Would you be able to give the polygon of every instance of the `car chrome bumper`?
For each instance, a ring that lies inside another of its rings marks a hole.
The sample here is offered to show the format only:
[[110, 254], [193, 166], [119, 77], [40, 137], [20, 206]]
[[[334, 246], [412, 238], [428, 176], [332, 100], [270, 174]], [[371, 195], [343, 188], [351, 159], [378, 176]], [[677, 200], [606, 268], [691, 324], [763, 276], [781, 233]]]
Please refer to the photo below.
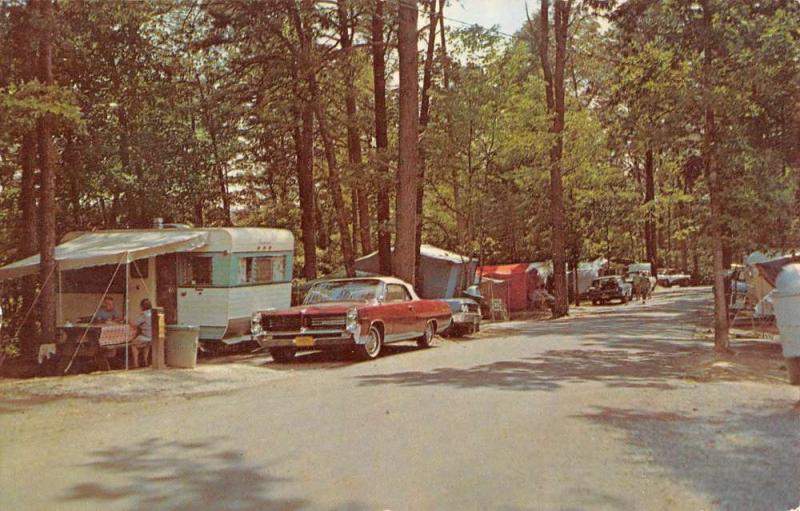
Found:
[[589, 300], [606, 300], [621, 299], [626, 296], [622, 293], [605, 293], [601, 294], [588, 295]]
[[310, 349], [308, 350], [342, 347], [352, 347], [366, 342], [366, 336], [355, 335], [348, 331], [336, 330], [310, 330], [306, 331], [284, 332], [262, 332], [252, 337], [263, 348], [283, 348]]
[[342, 347], [353, 347], [357, 345], [355, 337], [348, 333], [332, 336], [319, 336], [304, 334], [305, 333], [290, 336], [280, 335], [260, 334], [254, 337], [261, 348], [295, 348], [299, 350], [305, 349], [309, 350]]
[[453, 313], [452, 318], [451, 324], [460, 326], [465, 325], [479, 325], [481, 317], [479, 313], [475, 312], [460, 312], [456, 313]]

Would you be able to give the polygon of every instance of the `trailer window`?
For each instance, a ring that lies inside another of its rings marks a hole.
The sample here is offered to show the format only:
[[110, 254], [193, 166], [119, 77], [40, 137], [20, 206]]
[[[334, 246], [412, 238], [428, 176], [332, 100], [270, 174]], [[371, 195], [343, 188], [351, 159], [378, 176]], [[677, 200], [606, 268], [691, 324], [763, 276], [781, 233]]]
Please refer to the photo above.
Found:
[[212, 283], [212, 258], [209, 256], [184, 256], [181, 260], [179, 275], [179, 286], [210, 286]]
[[260, 256], [258, 257], [245, 257], [240, 260], [240, 283], [245, 284], [259, 284], [285, 281], [285, 264], [286, 256]]
[[144, 279], [148, 279], [148, 274], [149, 268], [148, 259], [141, 260], [136, 260], [131, 263], [130, 274], [131, 278]]

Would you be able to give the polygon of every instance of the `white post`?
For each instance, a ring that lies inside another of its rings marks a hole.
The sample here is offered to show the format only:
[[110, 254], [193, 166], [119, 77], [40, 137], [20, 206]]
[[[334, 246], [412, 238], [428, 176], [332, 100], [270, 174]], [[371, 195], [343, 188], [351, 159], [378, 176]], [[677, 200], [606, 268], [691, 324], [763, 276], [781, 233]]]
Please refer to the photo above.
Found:
[[63, 325], [64, 321], [63, 306], [63, 302], [62, 295], [63, 297], [62, 280], [62, 273], [59, 267], [58, 272], [58, 284], [57, 301], [58, 313], [57, 315], [60, 323]]
[[[129, 255], [130, 254], [126, 253], [126, 263], [125, 286], [125, 307], [124, 318], [125, 324], [129, 324], [129, 284], [130, 272]], [[129, 368], [129, 336], [125, 336], [125, 369], [128, 370]]]

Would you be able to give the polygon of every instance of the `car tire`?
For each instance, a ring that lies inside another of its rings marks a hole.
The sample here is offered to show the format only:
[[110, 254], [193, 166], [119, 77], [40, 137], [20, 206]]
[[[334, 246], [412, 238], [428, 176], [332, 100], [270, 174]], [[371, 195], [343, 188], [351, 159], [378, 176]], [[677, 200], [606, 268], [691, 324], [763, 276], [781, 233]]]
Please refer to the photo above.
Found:
[[621, 304], [627, 304], [628, 302], [628, 297], [625, 295], [624, 294], [621, 298]]
[[[421, 348], [427, 348], [431, 347], [435, 333], [435, 326], [434, 322], [429, 320], [426, 324], [424, 334], [417, 339], [417, 345]], [[457, 331], [457, 335], [461, 337], [461, 332], [460, 327]]]
[[296, 350], [292, 348], [270, 348], [269, 352], [275, 362], [282, 363], [288, 363], [293, 361], [296, 353]]
[[379, 357], [382, 350], [383, 342], [383, 337], [380, 330], [375, 325], [371, 326], [367, 335], [367, 341], [363, 344], [357, 345], [356, 352], [359, 358], [363, 360], [373, 360]]

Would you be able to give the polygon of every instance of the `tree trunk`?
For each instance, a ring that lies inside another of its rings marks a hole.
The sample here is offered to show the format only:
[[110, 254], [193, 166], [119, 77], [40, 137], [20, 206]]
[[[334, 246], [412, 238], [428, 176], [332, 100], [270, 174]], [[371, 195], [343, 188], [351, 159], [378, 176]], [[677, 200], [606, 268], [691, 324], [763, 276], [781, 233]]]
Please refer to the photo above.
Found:
[[392, 273], [391, 236], [389, 182], [387, 112], [386, 103], [385, 60], [384, 26], [383, 17], [384, 0], [376, 0], [371, 26], [372, 32], [371, 43], [373, 66], [374, 105], [376, 148], [377, 167], [379, 177], [376, 197], [379, 263], [379, 270], [381, 274], [388, 275]]
[[359, 184], [353, 184], [351, 191], [351, 216], [352, 234], [354, 258], [358, 256], [358, 245], [357, 241], [360, 235], [359, 222], [359, 214], [358, 210], [359, 206], [358, 195], [356, 189]]
[[418, 179], [416, 205], [417, 222], [415, 233], [415, 280], [418, 288], [422, 287], [421, 258], [421, 251], [423, 220], [423, 209], [425, 178], [426, 150], [425, 132], [430, 116], [430, 99], [429, 92], [432, 80], [432, 68], [434, 56], [436, 32], [436, 28], [439, 14], [437, 14], [437, 0], [429, 0], [429, 27], [427, 38], [426, 56], [423, 68], [423, 80], [421, 92], [419, 120], [420, 140], [418, 151]]
[[[36, 130], [31, 130], [23, 136], [20, 153], [20, 163], [22, 171], [20, 190], [20, 209], [21, 213], [20, 236], [21, 240], [19, 258], [27, 257], [37, 253], [39, 246], [39, 227], [36, 194], [36, 173], [37, 135]], [[35, 356], [37, 348], [37, 336], [35, 316], [31, 313], [20, 331], [20, 348], [23, 356]], [[22, 300], [23, 310], [26, 314], [28, 309], [35, 306], [37, 286], [35, 276], [28, 276], [23, 279]]]
[[342, 193], [339, 170], [337, 165], [334, 142], [327, 123], [327, 119], [322, 106], [317, 82], [315, 76], [309, 77], [314, 111], [320, 136], [323, 142], [323, 146], [328, 169], [328, 186], [335, 210], [335, 217], [340, 237], [340, 245], [346, 273], [349, 277], [355, 275], [353, 247], [348, 226], [347, 215]]
[[[23, 258], [36, 254], [39, 249], [39, 226], [37, 206], [37, 129], [33, 127], [23, 135], [20, 148], [19, 161], [21, 172], [19, 207], [21, 213], [18, 232], [20, 243], [17, 258]], [[36, 0], [30, 0], [26, 8], [23, 30], [27, 31], [31, 36], [25, 40], [25, 46], [19, 61], [19, 65], [23, 73], [23, 80], [30, 83], [36, 76], [37, 53], [35, 48], [34, 29], [30, 21], [38, 16], [38, 5]], [[23, 356], [29, 357], [36, 355], [37, 345], [37, 335], [36, 314], [30, 313], [20, 331], [20, 349]], [[37, 286], [36, 277], [32, 275], [23, 278], [22, 295], [22, 309], [26, 315], [29, 308], [35, 306]]]
[[[232, 219], [228, 179], [227, 165], [220, 155], [218, 143], [217, 129], [212, 117], [213, 115], [208, 96], [205, 94], [203, 81], [199, 73], [195, 71], [195, 78], [197, 85], [197, 89], [200, 95], [201, 111], [203, 122], [210, 136], [212, 151], [214, 158], [214, 166], [217, 176], [219, 189], [222, 201], [224, 219], [224, 225], [229, 226], [233, 225]], [[193, 119], [192, 126], [192, 131], [195, 131]]]
[[328, 165], [328, 191], [331, 195], [335, 212], [336, 226], [339, 231], [339, 245], [342, 250], [342, 256], [345, 271], [349, 277], [355, 276], [355, 259], [353, 255], [353, 245], [347, 223], [347, 210], [344, 205], [344, 199], [342, 195], [342, 188], [338, 165], [336, 161], [336, 150], [325, 113], [323, 109], [316, 77], [312, 75], [308, 78], [311, 91], [312, 104], [314, 109], [314, 116], [317, 120], [317, 125], [325, 154], [325, 160]]
[[[456, 217], [456, 237], [459, 248], [463, 250], [465, 242], [466, 225], [465, 216], [460, 207], [461, 201], [460, 172], [458, 166], [453, 165], [451, 177], [453, 193], [453, 204]], [[442, 68], [443, 90], [450, 91], [450, 69], [447, 51], [443, 11], [445, 4], [445, 0], [439, 0], [439, 23], [440, 45]], [[452, 112], [448, 108], [446, 112], [446, 129], [449, 145], [445, 149], [444, 161], [449, 161], [450, 149], [453, 144], [454, 137], [452, 132], [453, 128]]]
[[[40, 258], [40, 294], [41, 341], [47, 343], [56, 342], [56, 270], [55, 251], [56, 239], [55, 216], [55, 196], [56, 172], [52, 131], [54, 122], [52, 114], [45, 114], [37, 122], [40, 174], [40, 212], [39, 217], [40, 223], [39, 246]], [[54, 24], [51, 0], [42, 0], [39, 5], [42, 29], [40, 33], [39, 48], [39, 81], [46, 85], [53, 85], [51, 31]]]
[[711, 95], [711, 76], [713, 72], [713, 55], [711, 46], [712, 36], [712, 14], [708, 0], [700, 0], [703, 12], [704, 46], [703, 69], [703, 88], [704, 124], [702, 149], [703, 153], [704, 172], [709, 190], [711, 219], [712, 253], [714, 276], [713, 290], [714, 294], [714, 312], [715, 352], [729, 352], [729, 326], [725, 296], [725, 286], [723, 256], [723, 230], [722, 205], [720, 199], [720, 184], [718, 171], [714, 156], [714, 150], [716, 131], [715, 115]]
[[647, 210], [645, 224], [645, 234], [646, 256], [651, 265], [651, 275], [657, 276], [658, 267], [657, 250], [657, 230], [654, 207], [655, 194], [654, 175], [654, 161], [652, 148], [648, 147], [645, 152], [644, 174], [645, 188], [645, 206]]
[[565, 214], [564, 209], [561, 161], [563, 149], [563, 136], [565, 109], [565, 86], [564, 77], [567, 52], [567, 34], [570, 7], [564, 0], [555, 0], [553, 25], [556, 50], [554, 72], [550, 69], [548, 52], [549, 28], [548, 23], [549, 0], [542, 0], [540, 16], [540, 38], [539, 51], [546, 87], [546, 99], [549, 111], [553, 117], [552, 125], [550, 131], [554, 137], [550, 152], [550, 193], [552, 254], [555, 302], [553, 310], [553, 317], [560, 317], [567, 314], [569, 305], [565, 263]]
[[210, 137], [212, 144], [212, 150], [214, 155], [222, 202], [225, 226], [233, 226], [231, 208], [230, 195], [229, 191], [227, 165], [220, 156], [218, 148], [216, 129], [212, 127], [209, 119], [208, 125]]
[[398, 277], [414, 285], [415, 273], [415, 246], [417, 215], [416, 205], [418, 178], [418, 137], [419, 127], [417, 31], [418, 8], [416, 3], [400, 2], [398, 6], [399, 21], [398, 34], [399, 74], [399, 155], [396, 206], [396, 238], [393, 265], [393, 273]]
[[340, 237], [340, 245], [345, 269], [348, 276], [355, 276], [353, 249], [341, 187], [339, 169], [337, 163], [334, 144], [320, 96], [312, 54], [313, 36], [310, 26], [314, 8], [313, 0], [302, 0], [302, 14], [298, 11], [296, 2], [289, 0], [287, 4], [300, 42], [299, 73], [307, 87], [314, 116], [317, 120], [318, 131], [323, 142], [323, 146], [328, 169], [328, 188], [333, 201], [336, 222]]
[[[127, 113], [125, 107], [121, 105], [117, 107], [117, 115], [119, 127], [119, 144], [118, 149], [122, 173], [127, 176], [131, 173], [130, 164], [130, 150], [129, 131]], [[138, 227], [143, 227], [140, 223], [140, 217], [139, 213], [141, 201], [138, 192], [137, 185], [142, 186], [138, 181], [130, 187], [126, 195], [127, 209], [127, 222], [131, 225]]]
[[314, 181], [313, 170], [313, 111], [306, 100], [295, 97], [298, 103], [299, 117], [295, 132], [296, 169], [298, 178], [299, 193], [301, 214], [301, 225], [304, 259], [303, 276], [309, 281], [317, 278], [316, 240], [317, 236], [317, 228], [315, 211]]
[[347, 0], [339, 0], [337, 4], [338, 10], [340, 43], [347, 63], [345, 70], [346, 90], [345, 101], [346, 105], [347, 127], [348, 161], [356, 174], [353, 184], [354, 191], [353, 196], [353, 224], [354, 228], [353, 239], [360, 239], [362, 254], [369, 254], [372, 250], [369, 205], [363, 182], [358, 174], [362, 173], [362, 150], [357, 121], [357, 113], [356, 90], [354, 81], [356, 70], [352, 63], [352, 57], [350, 53], [352, 49], [353, 34], [350, 25], [350, 18]]
[[21, 231], [21, 251], [20, 256], [27, 257], [37, 252], [38, 248], [38, 228], [36, 191], [36, 174], [37, 134], [35, 129], [26, 133], [23, 137], [20, 153], [20, 163], [22, 171], [20, 189]]

